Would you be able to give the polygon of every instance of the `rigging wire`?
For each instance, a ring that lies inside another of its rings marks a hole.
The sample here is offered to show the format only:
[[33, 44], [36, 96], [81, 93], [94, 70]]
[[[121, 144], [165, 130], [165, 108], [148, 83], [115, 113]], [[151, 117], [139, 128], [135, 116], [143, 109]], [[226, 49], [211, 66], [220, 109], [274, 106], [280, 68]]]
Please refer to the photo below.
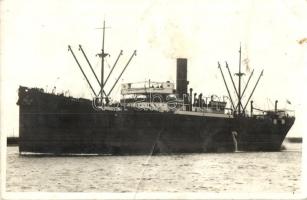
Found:
[[266, 97], [266, 107], [267, 105], [266, 110], [270, 109], [269, 108], [269, 99], [270, 98]]
[[107, 63], [109, 70], [111, 68], [110, 64], [108, 62], [106, 58], [105, 61]]
[[270, 98], [268, 98], [268, 99], [271, 104], [271, 106], [275, 106], [274, 105]]

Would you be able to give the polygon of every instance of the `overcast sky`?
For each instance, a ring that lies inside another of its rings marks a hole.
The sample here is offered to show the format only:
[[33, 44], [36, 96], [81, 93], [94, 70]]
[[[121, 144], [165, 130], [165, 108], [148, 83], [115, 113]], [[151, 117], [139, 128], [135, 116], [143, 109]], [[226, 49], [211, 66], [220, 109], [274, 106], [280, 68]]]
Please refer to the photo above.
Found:
[[[95, 55], [101, 50], [102, 36], [101, 28], [104, 18], [108, 28], [106, 32], [106, 50], [111, 56], [107, 58], [105, 73], [108, 73], [120, 50], [124, 50], [124, 54], [121, 58], [113, 75], [106, 87], [107, 92], [135, 49], [137, 53], [119, 83], [150, 80], [155, 81], [176, 81], [176, 58], [181, 57], [188, 58], [188, 79], [193, 90], [206, 96], [213, 94], [221, 96], [227, 94], [217, 64], [219, 60], [222, 64], [226, 76], [225, 61], [228, 61], [232, 74], [237, 70], [239, 57], [238, 50], [241, 42], [242, 48], [242, 60], [248, 59], [248, 67], [242, 62], [242, 68], [246, 75], [243, 80], [245, 84], [251, 69], [255, 70], [247, 95], [251, 91], [262, 69], [264, 69], [264, 74], [254, 95], [255, 106], [272, 110], [274, 101], [278, 99], [280, 108], [295, 109], [297, 120], [289, 136], [300, 136], [304, 128], [305, 104], [305, 87], [307, 60], [307, 42], [301, 42], [307, 35], [307, 1], [299, 0], [236, 1], [224, 0], [198, 1], [188, 0], [184, 1], [120, 0], [105, 1], [97, 0], [54, 0], [34, 1], [0, 0], [1, 11], [1, 130], [9, 135], [18, 135], [18, 119], [17, 92], [19, 85], [42, 88], [50, 92], [55, 85], [57, 92], [69, 91], [71, 96], [78, 97], [91, 98], [92, 94], [67, 47], [70, 43], [98, 92], [99, 88], [78, 48], [78, 43], [82, 45], [96, 71], [100, 75], [100, 60]], [[120, 90], [117, 86], [111, 96], [118, 97]], [[290, 100], [291, 105], [285, 103]]]

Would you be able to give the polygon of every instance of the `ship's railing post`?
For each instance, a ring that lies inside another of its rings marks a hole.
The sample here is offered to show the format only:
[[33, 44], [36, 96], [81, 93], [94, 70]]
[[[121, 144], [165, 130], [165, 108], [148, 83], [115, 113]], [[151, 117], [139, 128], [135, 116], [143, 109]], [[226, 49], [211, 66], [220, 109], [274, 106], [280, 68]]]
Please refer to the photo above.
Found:
[[193, 103], [193, 88], [190, 88], [190, 109], [188, 110], [192, 111]]
[[276, 100], [275, 103], [275, 112], [277, 112], [277, 108], [278, 100]]
[[253, 114], [253, 101], [250, 102], [251, 109], [250, 113], [251, 112], [250, 114], [252, 118]]

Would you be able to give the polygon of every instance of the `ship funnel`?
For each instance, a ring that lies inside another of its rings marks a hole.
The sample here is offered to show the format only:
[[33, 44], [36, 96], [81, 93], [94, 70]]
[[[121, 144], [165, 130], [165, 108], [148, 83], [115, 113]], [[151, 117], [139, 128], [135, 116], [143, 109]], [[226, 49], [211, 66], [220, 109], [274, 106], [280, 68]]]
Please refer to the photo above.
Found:
[[187, 94], [188, 87], [187, 74], [187, 59], [185, 58], [177, 58], [177, 70], [176, 85], [176, 89], [177, 93], [181, 99], [184, 96], [182, 95]]

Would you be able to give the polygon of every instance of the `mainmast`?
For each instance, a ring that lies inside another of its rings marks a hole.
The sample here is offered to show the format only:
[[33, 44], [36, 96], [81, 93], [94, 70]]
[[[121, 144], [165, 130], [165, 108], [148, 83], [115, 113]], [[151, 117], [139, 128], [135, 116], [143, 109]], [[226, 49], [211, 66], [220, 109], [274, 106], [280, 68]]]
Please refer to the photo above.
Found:
[[247, 101], [244, 107], [243, 108], [242, 102], [242, 98], [246, 90], [254, 71], [254, 69], [252, 72], [249, 77], [247, 82], [241, 94], [241, 79], [244, 74], [245, 76], [245, 73], [242, 73], [241, 70], [241, 45], [240, 43], [239, 56], [239, 72], [234, 75], [237, 75], [238, 77], [238, 90], [235, 85], [229, 68], [227, 62], [226, 63], [226, 68], [228, 69], [229, 75], [233, 84], [233, 87], [236, 93], [238, 100], [237, 106], [235, 107], [231, 98], [231, 96], [225, 79], [222, 71], [218, 62], [218, 65], [221, 71], [225, 85], [233, 107], [235, 112], [237, 111], [237, 114], [240, 118], [240, 116], [245, 115], [245, 111], [246, 107], [250, 100], [257, 86], [260, 79], [263, 74], [263, 70], [262, 70], [258, 79]]
[[241, 73], [241, 45], [240, 43], [239, 56], [239, 73], [237, 73], [235, 74], [239, 77], [238, 82], [238, 106], [237, 104], [238, 110], [238, 115], [241, 115], [241, 76], [245, 75], [243, 74], [245, 73]]

